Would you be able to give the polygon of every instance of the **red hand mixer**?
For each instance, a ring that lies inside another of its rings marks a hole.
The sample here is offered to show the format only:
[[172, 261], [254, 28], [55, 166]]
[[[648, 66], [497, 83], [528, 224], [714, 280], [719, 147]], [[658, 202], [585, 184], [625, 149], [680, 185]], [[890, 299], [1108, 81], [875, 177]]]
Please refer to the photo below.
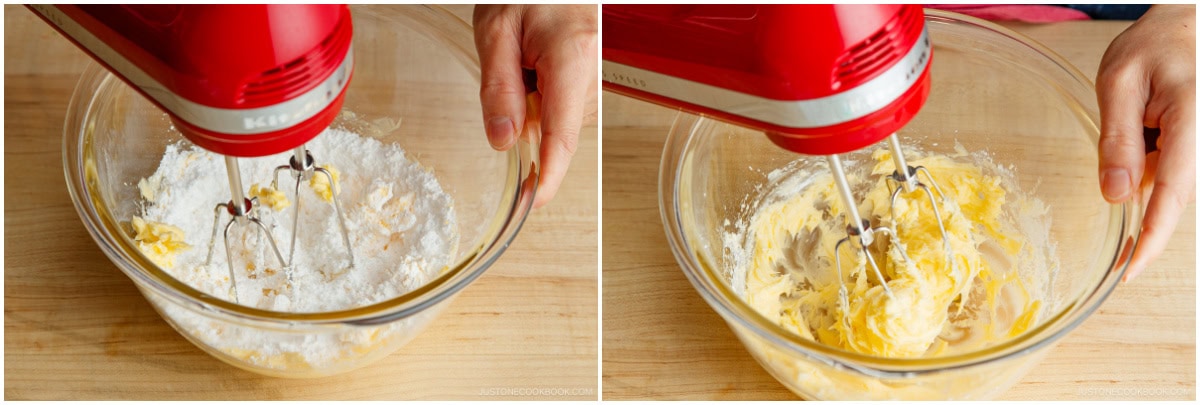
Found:
[[[859, 216], [838, 154], [861, 149], [888, 137], [895, 165], [899, 170], [888, 177], [899, 185], [892, 194], [893, 205], [901, 190], [909, 193], [920, 188], [934, 202], [933, 192], [917, 177], [919, 172], [941, 194], [927, 169], [907, 165], [895, 132], [915, 116], [929, 94], [932, 50], [921, 7], [913, 5], [603, 5], [603, 85], [606, 90], [763, 131], [776, 145], [793, 152], [826, 156], [848, 215], [847, 237], [838, 242], [837, 249], [848, 243], [858, 244], [889, 296], [891, 292], [867, 249], [876, 231], [895, 237], [894, 227], [874, 226]], [[949, 242], [935, 202], [933, 212], [949, 253]], [[841, 276], [840, 255], [834, 254]], [[846, 299], [843, 285], [841, 299]]]
[[288, 164], [277, 167], [274, 175], [287, 170], [296, 179], [297, 193], [301, 182], [318, 173], [326, 177], [334, 191], [334, 208], [352, 267], [354, 258], [330, 171], [317, 165], [303, 145], [327, 128], [340, 111], [353, 68], [351, 15], [346, 5], [30, 5], [35, 13], [169, 115], [172, 121], [187, 139], [206, 149], [225, 155], [232, 200], [218, 205], [207, 259], [210, 263], [222, 210], [233, 216], [224, 229], [226, 253], [233, 283], [233, 267], [229, 246], [229, 228], [235, 223], [252, 223], [265, 234], [277, 260], [287, 268], [294, 253], [299, 214], [299, 197], [296, 193], [291, 254], [286, 261], [270, 233], [255, 214], [256, 199], [245, 198], [237, 158], [266, 156], [290, 150], [294, 153]]

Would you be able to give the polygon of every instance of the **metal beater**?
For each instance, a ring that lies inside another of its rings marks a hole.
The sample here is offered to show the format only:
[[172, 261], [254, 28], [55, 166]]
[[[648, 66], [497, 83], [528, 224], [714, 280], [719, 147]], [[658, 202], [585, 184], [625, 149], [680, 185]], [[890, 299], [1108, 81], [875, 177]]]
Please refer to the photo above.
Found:
[[[350, 267], [354, 267], [354, 257], [345, 220], [340, 207], [338, 191], [331, 173], [326, 168], [315, 165], [312, 155], [301, 145], [293, 150], [293, 155], [289, 160], [289, 164], [276, 167], [271, 187], [278, 190], [278, 178], [281, 171], [288, 170], [296, 180], [296, 187], [292, 195], [294, 208], [291, 240], [288, 258], [285, 260], [272, 234], [259, 218], [257, 202], [257, 197], [247, 199], [244, 195], [237, 158], [226, 155], [226, 163], [232, 197], [231, 201], [217, 205], [215, 209], [213, 233], [210, 239], [206, 265], [211, 264], [222, 211], [229, 213], [231, 218], [224, 228], [224, 242], [232, 292], [235, 302], [238, 302], [235, 271], [229, 237], [230, 228], [235, 224], [251, 224], [255, 226], [260, 237], [264, 234], [274, 256], [285, 272], [289, 285], [292, 281], [292, 267], [299, 230], [300, 205], [299, 191], [302, 181], [310, 179], [314, 173], [321, 173], [329, 181], [335, 215], [338, 221], [341, 237], [349, 258]], [[240, 200], [243, 204], [233, 204]]]
[[274, 239], [269, 230], [258, 217], [257, 210], [257, 197], [247, 199], [244, 194], [241, 180], [241, 176], [237, 158], [230, 156], [225, 157], [232, 198], [229, 202], [218, 204], [214, 210], [214, 225], [208, 248], [208, 252], [205, 265], [211, 264], [214, 251], [214, 246], [219, 227], [221, 214], [223, 210], [230, 214], [231, 218], [224, 228], [224, 243], [232, 293], [235, 303], [239, 302], [236, 284], [236, 279], [229, 240], [229, 231], [235, 223], [243, 225], [248, 223], [256, 226], [260, 236], [264, 234], [279, 264], [283, 267], [289, 283], [292, 281], [290, 261], [285, 261]]
[[329, 183], [335, 215], [337, 218], [343, 243], [346, 249], [349, 259], [350, 267], [354, 267], [354, 258], [344, 217], [340, 208], [338, 187], [335, 185], [333, 177], [330, 171], [323, 167], [315, 165], [312, 156], [302, 144], [294, 149], [288, 164], [279, 166], [274, 169], [271, 187], [279, 190], [279, 175], [281, 171], [289, 171], [296, 181], [293, 196], [294, 211], [293, 215], [292, 238], [288, 262], [291, 263], [294, 258], [297, 236], [300, 232], [299, 221], [301, 204], [299, 196], [300, 185], [302, 181], [311, 179], [314, 173], [319, 173], [325, 176]]
[[[872, 227], [869, 221], [861, 218], [845, 175], [840, 157], [835, 154], [827, 157], [840, 197], [845, 206], [849, 223], [847, 227], [847, 237], [841, 239], [835, 246], [834, 258], [839, 280], [843, 281], [839, 287], [839, 300], [845, 312], [849, 309], [848, 294], [839, 253], [843, 245], [860, 250], [888, 296], [894, 297], [883, 275], [868, 248], [875, 240], [874, 234], [877, 232], [893, 238], [897, 238], [896, 224]], [[948, 258], [953, 258], [949, 239], [937, 205], [946, 198], [928, 170], [922, 166], [913, 167], [908, 165], [903, 155], [897, 134], [893, 134], [888, 137], [891, 154], [896, 170], [887, 177], [889, 188], [893, 190], [890, 198], [892, 218], [895, 219], [895, 203], [901, 192], [909, 193], [921, 189], [929, 199], [937, 225], [941, 234]], [[930, 187], [916, 177], [922, 172], [929, 183], [941, 198], [936, 200]], [[911, 261], [903, 248], [895, 249], [906, 263]]]

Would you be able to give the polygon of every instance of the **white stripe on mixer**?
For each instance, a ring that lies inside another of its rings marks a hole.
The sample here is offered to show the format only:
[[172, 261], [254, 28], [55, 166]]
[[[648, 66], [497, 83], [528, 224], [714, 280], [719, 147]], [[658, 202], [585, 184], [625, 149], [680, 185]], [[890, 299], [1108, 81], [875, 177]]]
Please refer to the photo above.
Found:
[[603, 80], [628, 87], [784, 127], [799, 128], [815, 128], [838, 124], [862, 117], [883, 108], [904, 94], [917, 80], [929, 62], [930, 45], [927, 28], [922, 33], [913, 47], [899, 62], [875, 78], [849, 90], [821, 98], [805, 100], [779, 100], [766, 98], [697, 82], [605, 60], [603, 64]]
[[346, 86], [353, 66], [353, 48], [349, 46], [345, 58], [331, 76], [319, 85], [295, 98], [270, 106], [247, 109], [231, 109], [212, 107], [196, 103], [170, 91], [164, 86], [52, 5], [33, 5], [32, 8], [131, 82], [165, 108], [186, 122], [206, 130], [221, 133], [239, 135], [250, 135], [271, 132], [286, 128], [315, 116], [332, 102]]

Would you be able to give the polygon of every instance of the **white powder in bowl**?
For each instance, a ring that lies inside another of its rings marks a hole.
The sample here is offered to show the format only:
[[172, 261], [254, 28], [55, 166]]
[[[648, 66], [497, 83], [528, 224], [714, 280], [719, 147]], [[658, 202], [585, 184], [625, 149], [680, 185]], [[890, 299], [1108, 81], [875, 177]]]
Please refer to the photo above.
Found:
[[[300, 217], [290, 283], [285, 269], [271, 251], [262, 232], [250, 223], [232, 225], [229, 235], [236, 279], [237, 301], [243, 305], [277, 311], [301, 313], [342, 310], [376, 303], [408, 293], [437, 277], [450, 265], [459, 243], [452, 200], [429, 170], [410, 158], [400, 147], [342, 130], [329, 129], [306, 144], [318, 166], [332, 166], [340, 174], [336, 183], [355, 261], [351, 268], [332, 204], [321, 198], [307, 180], [301, 183], [299, 195]], [[231, 216], [222, 212], [210, 264], [206, 262], [213, 233], [215, 204], [231, 199], [224, 156], [195, 147], [178, 144], [168, 146], [156, 173], [138, 183], [143, 199], [141, 218], [147, 222], [177, 227], [187, 248], [166, 252], [173, 264], [163, 269], [177, 279], [205, 293], [234, 302], [222, 233]], [[360, 352], [367, 346], [381, 343], [396, 324], [376, 330], [301, 336], [291, 339], [225, 323], [156, 300], [165, 310], [164, 315], [184, 331], [227, 354], [260, 366], [280, 368], [302, 364], [316, 369], [345, 353]], [[292, 222], [296, 211], [295, 180], [286, 169], [279, 174], [279, 187], [292, 205], [276, 212], [263, 202], [256, 208], [286, 260], [291, 252]], [[246, 193], [254, 185], [269, 187], [275, 167], [287, 164], [291, 152], [266, 157], [238, 159]], [[143, 247], [143, 252], [155, 259], [155, 252]]]

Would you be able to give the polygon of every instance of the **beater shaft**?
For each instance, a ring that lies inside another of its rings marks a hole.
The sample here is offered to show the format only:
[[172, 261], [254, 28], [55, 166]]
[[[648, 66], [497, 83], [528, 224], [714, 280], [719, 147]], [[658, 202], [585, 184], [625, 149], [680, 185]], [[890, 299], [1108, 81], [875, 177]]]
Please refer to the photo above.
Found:
[[906, 169], [909, 167], [903, 154], [901, 148], [898, 135], [894, 133], [888, 137], [888, 139], [891, 151], [891, 155], [898, 175], [897, 179], [901, 184], [905, 192], [912, 192], [917, 185], [916, 177]]
[[873, 241], [873, 235], [867, 223], [863, 221], [857, 210], [857, 204], [853, 196], [845, 176], [844, 169], [840, 158], [836, 153], [827, 157], [834, 178], [835, 184], [843, 203], [846, 207], [846, 212], [850, 219], [849, 227], [854, 229], [857, 233], [863, 245], [870, 245]]
[[246, 214], [246, 207], [240, 202], [245, 200], [238, 161], [236, 157], [230, 156], [225, 157], [227, 169], [227, 174], [231, 191], [231, 202], [236, 202], [236, 204], [231, 204], [232, 210], [236, 212], [235, 217], [240, 217]]
[[289, 163], [289, 168], [293, 168], [297, 166], [294, 162], [299, 162], [299, 169], [302, 171], [309, 167], [314, 165], [313, 162], [309, 161], [310, 158], [305, 146], [302, 144], [292, 150], [293, 155]]
[[[301, 171], [300, 175], [295, 176], [296, 183], [293, 198], [293, 202], [294, 210], [293, 217], [292, 236], [289, 251], [288, 259], [290, 264], [294, 260], [294, 256], [296, 249], [296, 242], [298, 233], [300, 232], [299, 223], [301, 204], [299, 197], [299, 190], [302, 180], [306, 179]], [[289, 161], [288, 169], [292, 169], [298, 161], [302, 167], [308, 163], [307, 153], [304, 145], [302, 144], [293, 149], [293, 156]], [[275, 173], [278, 173], [279, 169], [277, 167]], [[276, 185], [272, 187], [278, 189]]]

